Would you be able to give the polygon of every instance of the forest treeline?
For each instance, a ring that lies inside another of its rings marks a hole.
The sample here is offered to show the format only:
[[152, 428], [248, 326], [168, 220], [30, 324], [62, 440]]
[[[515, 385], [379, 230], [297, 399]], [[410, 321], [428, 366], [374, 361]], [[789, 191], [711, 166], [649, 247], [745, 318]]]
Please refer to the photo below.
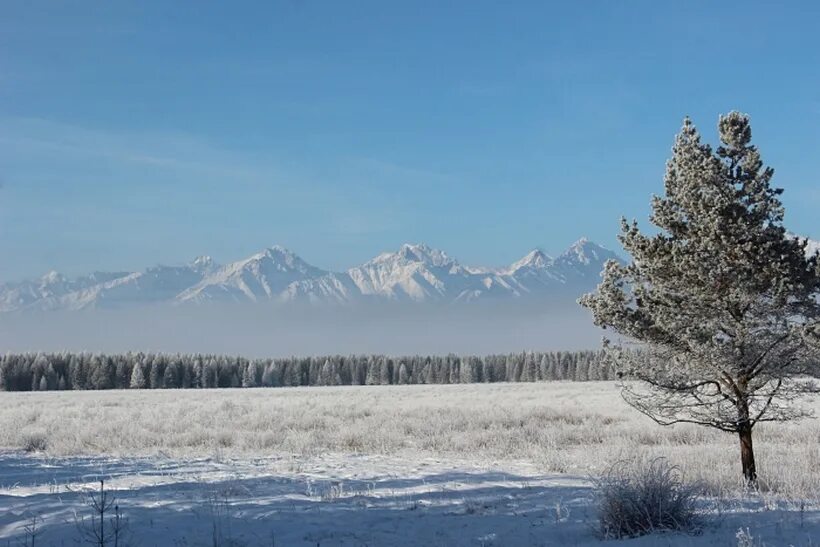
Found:
[[233, 356], [189, 354], [135, 353], [114, 354], [76, 353], [42, 353], [8, 354], [0, 357], [0, 390], [11, 391], [134, 389], [309, 386], [472, 383], [481, 382], [527, 382], [557, 380], [608, 380], [616, 375], [599, 351], [578, 351], [574, 352], [529, 352], [483, 356], [419, 356], [393, 357], [382, 355], [365, 355], [270, 359], [249, 359]]

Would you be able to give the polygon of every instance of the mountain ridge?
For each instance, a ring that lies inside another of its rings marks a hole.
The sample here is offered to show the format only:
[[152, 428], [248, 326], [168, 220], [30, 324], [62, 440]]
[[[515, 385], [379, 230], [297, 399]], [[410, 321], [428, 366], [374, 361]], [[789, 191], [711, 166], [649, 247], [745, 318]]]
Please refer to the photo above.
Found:
[[[583, 237], [554, 258], [536, 248], [508, 266], [495, 268], [463, 265], [445, 252], [422, 243], [405, 243], [396, 251], [380, 253], [368, 261], [341, 272], [326, 270], [308, 263], [287, 248], [275, 245], [243, 259], [221, 265], [208, 256], [201, 256], [182, 266], [153, 266], [137, 272], [95, 272], [70, 279], [56, 271], [21, 282], [0, 284], [0, 313], [34, 310], [78, 310], [92, 308], [118, 308], [146, 304], [196, 305], [211, 302], [294, 303], [347, 305], [357, 302], [434, 303], [467, 303], [477, 301], [562, 299], [573, 300], [597, 286], [605, 261], [620, 260], [617, 254]], [[820, 242], [808, 240], [807, 253], [820, 251]]]
[[618, 258], [615, 253], [582, 237], [558, 257], [552, 258], [537, 248], [509, 266], [498, 268], [464, 266], [445, 252], [422, 243], [404, 244], [396, 251], [380, 253], [370, 260], [341, 272], [325, 270], [308, 263], [285, 247], [275, 245], [243, 259], [219, 266], [210, 256], [202, 256], [183, 266], [155, 266], [139, 272], [99, 272], [71, 279], [53, 271], [39, 278], [0, 285], [0, 313], [27, 310], [77, 310], [89, 308], [119, 308], [136, 304], [169, 303], [177, 305], [192, 305], [210, 302], [292, 302], [345, 304], [358, 301], [427, 302], [450, 303], [560, 295], [574, 298], [594, 287], [605, 260]]

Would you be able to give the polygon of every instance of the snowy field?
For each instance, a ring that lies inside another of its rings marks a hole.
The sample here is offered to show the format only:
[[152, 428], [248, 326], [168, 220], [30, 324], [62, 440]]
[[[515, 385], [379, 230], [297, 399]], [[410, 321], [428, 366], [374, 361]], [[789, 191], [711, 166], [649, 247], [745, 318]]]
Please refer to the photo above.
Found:
[[0, 534], [0, 540], [11, 545], [31, 544], [31, 534], [24, 529], [36, 524], [35, 545], [77, 545], [89, 522], [88, 493], [104, 477], [129, 525], [123, 545], [329, 545], [493, 545], [600, 545], [596, 533], [594, 493], [588, 479], [616, 460], [634, 456], [664, 456], [682, 468], [687, 478], [706, 481], [708, 496], [702, 500], [703, 530], [699, 535], [664, 534], [624, 542], [637, 545], [738, 545], [737, 530], [748, 529], [748, 545], [818, 545], [820, 536], [820, 423], [813, 421], [757, 429], [756, 446], [763, 493], [746, 494], [740, 486], [737, 440], [730, 435], [693, 427], [660, 428], [622, 403], [614, 383], [551, 383], [214, 390], [0, 393]]

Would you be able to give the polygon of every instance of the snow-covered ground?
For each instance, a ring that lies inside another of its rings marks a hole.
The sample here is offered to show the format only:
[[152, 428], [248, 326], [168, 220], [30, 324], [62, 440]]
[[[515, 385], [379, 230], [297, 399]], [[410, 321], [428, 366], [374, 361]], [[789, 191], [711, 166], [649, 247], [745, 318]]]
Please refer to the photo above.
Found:
[[734, 438], [687, 428], [658, 428], [625, 406], [611, 383], [530, 384], [273, 389], [208, 391], [0, 393], [0, 446], [8, 447], [0, 456], [0, 543], [26, 544], [26, 526], [37, 523], [36, 545], [75, 545], [80, 537], [77, 521], [89, 518], [88, 493], [103, 477], [128, 521], [128, 545], [324, 545], [497, 545], [597, 545], [594, 493], [588, 479], [609, 462], [628, 455], [665, 456], [682, 466], [687, 477], [710, 479], [710, 497], [703, 500], [704, 528], [700, 535], [667, 534], [626, 541], [636, 545], [736, 545], [738, 529], [748, 529], [752, 545], [817, 545], [820, 534], [820, 510], [818, 424], [812, 421], [780, 428], [761, 428], [757, 441], [761, 472], [770, 492], [750, 496], [733, 488], [737, 456]]
[[[496, 468], [429, 458], [414, 460], [374, 456], [329, 456], [309, 459], [277, 458], [235, 461], [146, 459], [61, 458], [6, 454], [0, 460], [4, 483], [0, 492], [0, 539], [26, 542], [25, 528], [36, 514], [38, 530], [35, 545], [73, 545], [81, 536], [81, 520], [91, 515], [85, 492], [98, 488], [97, 480], [103, 477], [128, 521], [126, 545], [325, 545], [427, 545], [454, 546], [597, 545], [593, 494], [586, 478], [568, 475], [543, 475], [524, 465]], [[798, 504], [764, 502], [760, 500], [721, 502], [704, 500], [705, 526], [701, 535], [671, 534], [652, 536], [626, 542], [635, 545], [734, 545], [738, 529], [748, 529], [759, 545], [816, 545], [820, 532], [820, 511], [815, 507], [801, 510]]]

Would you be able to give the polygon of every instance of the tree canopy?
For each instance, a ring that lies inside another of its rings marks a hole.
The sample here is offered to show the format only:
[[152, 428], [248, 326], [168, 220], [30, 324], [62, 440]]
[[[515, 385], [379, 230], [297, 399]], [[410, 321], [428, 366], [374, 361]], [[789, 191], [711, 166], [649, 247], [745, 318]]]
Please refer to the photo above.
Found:
[[773, 169], [764, 166], [757, 148], [752, 143], [749, 117], [733, 111], [718, 120], [720, 143], [716, 150], [704, 142], [688, 117], [675, 141], [666, 169], [664, 196], [653, 196], [651, 222], [657, 229], [654, 233], [642, 233], [636, 221], [622, 220], [620, 241], [633, 260], [629, 263], [607, 262], [598, 291], [581, 298], [580, 303], [591, 310], [596, 323], [640, 344], [641, 352], [612, 352], [626, 377], [645, 381], [642, 388], [627, 384], [624, 394], [628, 402], [663, 425], [686, 421], [740, 434], [744, 474], [752, 481], [756, 477], [750, 431], [760, 421], [790, 420], [805, 414], [793, 400], [814, 387], [804, 379], [817, 358], [817, 322], [820, 315], [820, 257], [807, 254], [807, 240], [789, 234], [784, 226], [784, 208], [779, 198], [783, 190], [772, 186]]

